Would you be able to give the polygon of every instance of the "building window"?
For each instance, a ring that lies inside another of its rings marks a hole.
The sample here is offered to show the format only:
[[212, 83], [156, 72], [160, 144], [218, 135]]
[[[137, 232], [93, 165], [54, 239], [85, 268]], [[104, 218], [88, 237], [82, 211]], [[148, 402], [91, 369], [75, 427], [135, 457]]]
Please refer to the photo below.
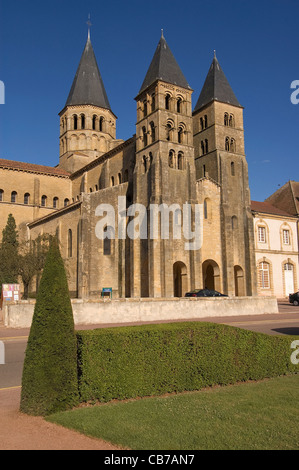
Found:
[[147, 115], [147, 100], [144, 100], [143, 103], [143, 116], [146, 117]]
[[178, 129], [178, 143], [182, 143], [183, 139], [183, 128], [181, 125]]
[[92, 119], [92, 129], [95, 130], [96, 130], [96, 121], [97, 117], [95, 114]]
[[182, 112], [182, 99], [179, 97], [177, 101], [177, 112], [180, 113]]
[[16, 203], [17, 201], [17, 192], [15, 191], [14, 190], [11, 194], [11, 201], [12, 203]]
[[211, 202], [209, 198], [206, 198], [204, 201], [204, 219], [210, 219], [211, 217]]
[[114, 182], [114, 176], [111, 176], [111, 178], [110, 182], [112, 187], [113, 187], [115, 183]]
[[4, 194], [4, 192], [1, 188], [0, 190], [0, 202], [3, 202]]
[[24, 196], [24, 204], [28, 205], [30, 200], [30, 195], [29, 193], [25, 193]]
[[146, 129], [144, 126], [142, 129], [143, 137], [143, 142], [145, 148], [148, 144], [147, 139], [147, 134]]
[[260, 264], [259, 262], [259, 284], [260, 288], [265, 289], [269, 289], [270, 287], [270, 268], [269, 263], [265, 262], [261, 262]]
[[266, 228], [262, 226], [259, 226], [258, 229], [258, 242], [262, 243], [266, 243]]
[[103, 254], [106, 255], [111, 255], [112, 248], [111, 245], [111, 240], [114, 239], [114, 232], [113, 227], [109, 226], [110, 227], [106, 226], [104, 229], [104, 233], [103, 250]]
[[170, 150], [169, 155], [169, 167], [171, 168], [175, 168], [175, 152], [172, 150]]
[[224, 126], [228, 126], [229, 121], [229, 117], [228, 113], [225, 113], [224, 116]]
[[154, 122], [152, 122], [150, 123], [151, 133], [152, 141], [153, 143], [156, 139], [155, 134], [155, 127]]
[[184, 168], [184, 156], [182, 152], [179, 152], [178, 155], [178, 168], [179, 170], [183, 170]]
[[41, 206], [44, 207], [47, 205], [47, 196], [43, 195], [41, 198]]
[[69, 199], [67, 198], [65, 199], [64, 200], [64, 207], [66, 207], [69, 203]]
[[78, 128], [78, 119], [77, 115], [74, 115], [73, 118], [73, 126], [74, 130], [77, 130]]
[[283, 243], [287, 245], [291, 244], [290, 243], [290, 231], [286, 229], [284, 229], [283, 232]]
[[206, 155], [204, 154], [208, 153], [209, 149], [208, 151], [208, 140], [206, 139], [203, 141], [201, 141], [201, 155]]
[[81, 116], [81, 129], [85, 129], [85, 116], [83, 113]]
[[235, 127], [234, 120], [234, 115], [232, 114], [230, 114], [229, 119], [229, 127]]
[[153, 112], [155, 109], [155, 94], [152, 94], [151, 97], [151, 111]]
[[103, 126], [104, 118], [101, 116], [99, 120], [99, 131], [102, 132], [103, 132]]
[[235, 167], [234, 162], [231, 162], [231, 176], [235, 176]]
[[170, 109], [170, 98], [171, 98], [169, 94], [166, 94], [165, 99], [165, 109], [168, 110]]
[[71, 258], [72, 256], [72, 231], [70, 228], [68, 231], [68, 257]]
[[58, 201], [59, 201], [58, 197], [54, 197], [53, 200], [53, 208], [58, 208]]
[[121, 184], [122, 182], [121, 173], [118, 173], [118, 184]]

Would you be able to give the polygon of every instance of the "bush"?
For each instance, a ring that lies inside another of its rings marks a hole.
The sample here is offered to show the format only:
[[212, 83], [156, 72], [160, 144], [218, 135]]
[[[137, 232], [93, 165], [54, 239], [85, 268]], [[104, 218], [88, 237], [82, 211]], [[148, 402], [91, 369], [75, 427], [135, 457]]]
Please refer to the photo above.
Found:
[[163, 394], [169, 392], [181, 392], [187, 390], [195, 390], [214, 385], [232, 384], [240, 381], [255, 380], [277, 376], [296, 371], [296, 367], [290, 361], [290, 337], [270, 336], [220, 324], [208, 323], [193, 323], [180, 323], [90, 330], [77, 332], [79, 372], [79, 390], [82, 401], [92, 401], [97, 400], [105, 402], [114, 399], [122, 399]]
[[20, 409], [27, 414], [38, 415], [45, 415], [70, 408], [78, 403], [77, 354], [77, 347], [72, 310], [65, 271], [57, 242], [53, 238], [51, 242], [37, 296], [33, 319], [27, 346], [24, 364], [22, 382], [21, 404]]

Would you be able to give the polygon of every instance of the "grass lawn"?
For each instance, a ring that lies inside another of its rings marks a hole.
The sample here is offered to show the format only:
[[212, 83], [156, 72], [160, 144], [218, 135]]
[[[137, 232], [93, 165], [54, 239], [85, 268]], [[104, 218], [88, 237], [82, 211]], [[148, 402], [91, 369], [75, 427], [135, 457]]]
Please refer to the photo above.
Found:
[[216, 388], [161, 397], [148, 398], [84, 407], [50, 416], [48, 420], [79, 431], [87, 435], [104, 439], [118, 445], [135, 450], [195, 450], [199, 449], [214, 450], [227, 449], [234, 450], [239, 449], [278, 450], [299, 449], [299, 374], [260, 381]]

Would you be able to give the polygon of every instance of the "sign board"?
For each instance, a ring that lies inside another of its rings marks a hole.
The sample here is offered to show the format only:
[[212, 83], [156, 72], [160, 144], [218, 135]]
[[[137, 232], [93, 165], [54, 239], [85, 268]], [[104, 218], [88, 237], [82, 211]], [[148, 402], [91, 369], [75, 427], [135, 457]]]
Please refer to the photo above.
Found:
[[112, 298], [112, 288], [110, 287], [108, 288], [102, 288], [101, 297], [103, 297], [109, 295], [110, 298]]
[[18, 284], [2, 284], [1, 300], [1, 304], [5, 301], [19, 301], [20, 299], [20, 285]]

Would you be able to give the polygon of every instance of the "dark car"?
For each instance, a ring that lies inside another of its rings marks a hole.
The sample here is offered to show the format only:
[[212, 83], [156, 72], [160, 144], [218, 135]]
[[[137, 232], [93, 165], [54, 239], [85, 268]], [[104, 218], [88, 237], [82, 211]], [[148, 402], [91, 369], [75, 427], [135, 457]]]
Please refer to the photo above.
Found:
[[289, 294], [289, 302], [293, 304], [294, 306], [298, 306], [299, 304], [299, 292], [295, 292], [297, 293]]
[[227, 297], [227, 295], [222, 294], [219, 292], [214, 290], [208, 289], [195, 289], [195, 290], [188, 292], [185, 295], [185, 297]]

